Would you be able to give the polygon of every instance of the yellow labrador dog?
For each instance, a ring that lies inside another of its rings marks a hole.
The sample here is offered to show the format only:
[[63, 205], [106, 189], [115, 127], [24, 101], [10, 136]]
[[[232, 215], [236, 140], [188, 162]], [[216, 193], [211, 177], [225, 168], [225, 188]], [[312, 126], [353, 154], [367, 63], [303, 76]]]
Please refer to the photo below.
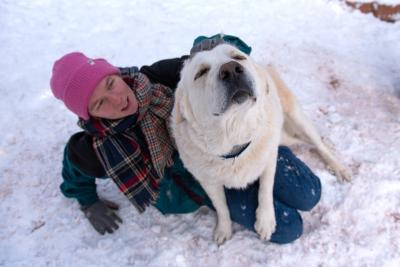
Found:
[[241, 51], [228, 44], [221, 44], [211, 50], [198, 53], [186, 61], [181, 72], [181, 78], [175, 94], [176, 98], [171, 120], [172, 132], [182, 160], [185, 166], [201, 184], [212, 201], [217, 213], [217, 225], [213, 235], [219, 245], [232, 236], [232, 224], [223, 188], [244, 188], [258, 179], [260, 184], [258, 196], [259, 205], [256, 211], [255, 229], [263, 240], [268, 240], [275, 229], [276, 224], [273, 203], [273, 189], [278, 147], [281, 143], [287, 145], [300, 142], [315, 145], [321, 156], [340, 178], [349, 179], [349, 172], [335, 157], [328, 147], [324, 145], [318, 133], [302, 111], [300, 106], [294, 96], [287, 88], [272, 67], [262, 67]]

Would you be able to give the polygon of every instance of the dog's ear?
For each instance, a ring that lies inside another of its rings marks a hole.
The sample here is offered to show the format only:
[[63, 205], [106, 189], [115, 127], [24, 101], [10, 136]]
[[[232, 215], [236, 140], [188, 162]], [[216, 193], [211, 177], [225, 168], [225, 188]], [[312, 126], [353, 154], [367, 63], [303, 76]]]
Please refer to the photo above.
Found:
[[270, 66], [268, 65], [267, 67], [258, 65], [255, 66], [257, 66], [256, 70], [259, 76], [264, 78], [264, 81], [260, 81], [264, 84], [264, 89], [267, 96], [270, 92], [271, 82], [273, 82], [273, 80], [269, 72], [269, 70]]
[[292, 108], [298, 106], [297, 101], [296, 99], [289, 89], [284, 81], [283, 81], [275, 67], [271, 65], [268, 65], [267, 69], [269, 74], [272, 79], [272, 83], [271, 86], [274, 86], [276, 89], [281, 102], [282, 107], [284, 112], [286, 113], [290, 113]]
[[175, 92], [175, 106], [173, 119], [176, 125], [177, 124], [181, 123], [186, 120], [185, 115], [184, 117], [185, 107], [186, 97], [183, 97], [183, 88], [177, 88]]

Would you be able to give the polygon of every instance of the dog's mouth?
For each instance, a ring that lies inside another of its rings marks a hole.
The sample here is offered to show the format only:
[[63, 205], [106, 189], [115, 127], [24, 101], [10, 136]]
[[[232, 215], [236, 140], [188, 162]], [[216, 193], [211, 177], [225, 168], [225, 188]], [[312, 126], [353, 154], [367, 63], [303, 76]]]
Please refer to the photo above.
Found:
[[251, 99], [255, 101], [256, 99], [254, 96], [254, 90], [253, 90], [251, 85], [250, 82], [246, 81], [245, 83], [241, 85], [242, 87], [231, 89], [234, 92], [230, 94], [228, 92], [228, 97], [230, 97], [230, 100], [229, 98], [228, 103], [231, 103], [242, 104], [247, 100], [251, 100]]
[[231, 106], [244, 104], [246, 102], [250, 101], [254, 103], [258, 100], [257, 99], [255, 96], [252, 96], [242, 92], [240, 92], [233, 96], [230, 101], [226, 98], [226, 101], [220, 106], [220, 110], [218, 112], [214, 112], [213, 115], [216, 116], [220, 116], [227, 112], [230, 108]]
[[247, 93], [249, 92], [242, 91], [238, 91], [238, 92], [234, 94], [232, 98], [232, 102], [234, 102], [238, 104], [242, 104], [244, 102], [249, 98], [251, 97], [251, 94]]
[[224, 95], [222, 98], [222, 103], [218, 106], [220, 106], [219, 111], [212, 114], [215, 116], [219, 116], [225, 113], [231, 107], [237, 105], [241, 105], [246, 103], [250, 101], [254, 103], [257, 101], [251, 82], [246, 80], [247, 81], [241, 81], [237, 84], [233, 85], [233, 86], [229, 88], [227, 84], [223, 84]]
[[212, 114], [217, 117], [227, 111], [230, 106], [235, 105], [239, 105], [243, 104], [249, 100], [256, 101], [253, 85], [252, 81], [248, 78], [248, 74], [245, 69], [242, 65], [235, 61], [231, 61], [224, 64], [220, 67], [218, 75], [218, 79], [220, 83], [220, 87], [223, 95], [219, 111]]

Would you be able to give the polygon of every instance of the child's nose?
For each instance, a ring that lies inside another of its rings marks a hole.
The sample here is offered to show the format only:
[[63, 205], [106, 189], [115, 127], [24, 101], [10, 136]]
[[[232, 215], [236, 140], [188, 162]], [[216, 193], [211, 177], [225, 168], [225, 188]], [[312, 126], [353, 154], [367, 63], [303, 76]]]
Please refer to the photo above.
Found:
[[115, 106], [119, 106], [122, 102], [122, 97], [119, 95], [111, 95], [110, 97], [112, 102], [114, 105]]

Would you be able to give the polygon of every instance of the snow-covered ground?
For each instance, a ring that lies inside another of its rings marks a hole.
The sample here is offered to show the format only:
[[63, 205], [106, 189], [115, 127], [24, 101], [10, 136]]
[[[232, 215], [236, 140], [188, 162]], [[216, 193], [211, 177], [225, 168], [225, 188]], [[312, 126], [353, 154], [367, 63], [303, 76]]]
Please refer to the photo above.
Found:
[[[400, 23], [390, 24], [352, 10], [339, 1], [319, 0], [244, 1], [240, 0], [167, 1], [145, 0], [96, 1], [2, 0], [0, 4], [0, 137], [0, 266], [273, 266], [387, 266], [400, 267]], [[323, 186], [322, 199], [316, 208], [303, 216], [305, 228], [304, 235], [294, 243], [282, 246], [260, 241], [256, 234], [235, 225], [233, 238], [218, 248], [211, 238], [216, 216], [206, 208], [192, 214], [163, 216], [153, 207], [140, 215], [109, 180], [98, 185], [99, 195], [120, 203], [124, 223], [114, 235], [99, 236], [92, 228], [79, 210], [76, 202], [63, 197], [59, 191], [62, 151], [69, 136], [78, 130], [76, 119], [59, 101], [52, 97], [49, 86], [52, 63], [63, 54], [73, 51], [82, 51], [91, 57], [105, 57], [115, 65], [125, 66], [150, 64], [157, 60], [187, 54], [195, 37], [200, 34], [211, 35], [220, 31], [239, 36], [253, 47], [252, 56], [263, 64], [274, 63], [324, 137], [329, 138], [339, 152], [342, 160], [354, 170], [353, 182], [346, 184], [337, 183], [313, 151], [303, 146], [294, 149], [321, 178]]]

